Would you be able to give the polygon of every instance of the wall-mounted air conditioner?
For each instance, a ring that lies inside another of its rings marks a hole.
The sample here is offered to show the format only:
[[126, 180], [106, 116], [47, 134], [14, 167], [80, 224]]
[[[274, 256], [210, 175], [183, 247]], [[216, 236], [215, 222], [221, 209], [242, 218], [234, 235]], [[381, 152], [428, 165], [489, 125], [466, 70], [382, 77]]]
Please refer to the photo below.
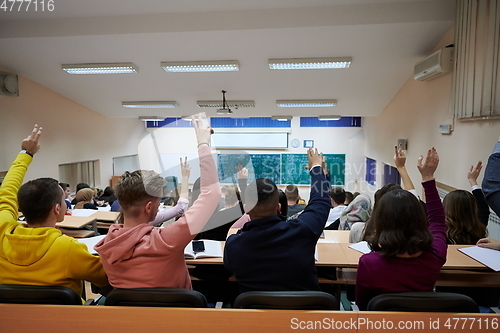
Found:
[[422, 81], [430, 80], [452, 71], [453, 67], [453, 47], [447, 47], [442, 49], [441, 49], [419, 62], [415, 65], [414, 70], [414, 79]]

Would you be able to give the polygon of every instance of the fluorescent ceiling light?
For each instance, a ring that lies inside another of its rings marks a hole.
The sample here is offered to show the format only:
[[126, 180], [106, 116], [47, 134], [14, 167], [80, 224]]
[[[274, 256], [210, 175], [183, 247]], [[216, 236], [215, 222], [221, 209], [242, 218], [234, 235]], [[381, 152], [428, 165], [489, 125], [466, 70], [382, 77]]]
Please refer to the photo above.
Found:
[[217, 109], [217, 114], [231, 114], [234, 112], [229, 108], [224, 109], [220, 108], [221, 109]]
[[128, 108], [175, 108], [179, 107], [178, 103], [174, 101], [145, 101], [141, 102], [122, 102], [122, 106]]
[[274, 120], [283, 121], [288, 121], [292, 119], [294, 117], [287, 115], [283, 115], [281, 116], [274, 116], [270, 117]]
[[[226, 101], [226, 107], [233, 108], [240, 108], [255, 107], [255, 102], [251, 100], [228, 100], [230, 101]], [[222, 101], [197, 101], [197, 103], [198, 107], [205, 108], [223, 108]]]
[[63, 70], [70, 74], [115, 74], [134, 73], [138, 73], [138, 67], [131, 63], [89, 63], [85, 64], [63, 64], [62, 67]]
[[181, 62], [162, 62], [161, 67], [167, 72], [203, 72], [226, 71], [239, 71], [239, 65], [238, 61], [234, 60], [230, 60], [228, 61], [203, 61]]
[[330, 69], [349, 68], [351, 63], [352, 59], [351, 57], [344, 57], [340, 58], [309, 58], [273, 59], [269, 59], [269, 68], [274, 70], [287, 69]]
[[328, 120], [340, 120], [341, 118], [341, 116], [339, 115], [322, 115], [317, 117], [319, 118], [317, 119], [325, 121]]
[[165, 117], [155, 116], [140, 116], [139, 119], [145, 122], [148, 121], [162, 121], [166, 118]]
[[277, 100], [276, 103], [277, 107], [332, 107], [336, 106], [338, 100], [334, 99], [329, 99], [331, 100]]

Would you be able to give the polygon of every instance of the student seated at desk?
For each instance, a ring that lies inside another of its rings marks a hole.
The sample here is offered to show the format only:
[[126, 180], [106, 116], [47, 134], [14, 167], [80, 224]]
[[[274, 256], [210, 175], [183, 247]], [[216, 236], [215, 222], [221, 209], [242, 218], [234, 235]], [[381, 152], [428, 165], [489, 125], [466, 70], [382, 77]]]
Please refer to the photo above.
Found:
[[94, 191], [90, 188], [83, 188], [76, 193], [76, 198], [75, 196], [76, 203], [74, 208], [77, 209], [90, 209], [97, 210], [97, 207], [93, 200], [94, 196]]
[[419, 158], [418, 169], [422, 177], [422, 184], [425, 190], [427, 217], [417, 198], [408, 191], [400, 190], [389, 192], [382, 197], [372, 215], [371, 220], [374, 224], [375, 233], [369, 244], [373, 251], [360, 257], [357, 271], [356, 284], [356, 303], [360, 310], [365, 310], [370, 299], [380, 294], [395, 292], [418, 291], [431, 291], [436, 283], [442, 266], [446, 261], [447, 248], [444, 210], [435, 184], [434, 173], [438, 165], [439, 159], [436, 151], [433, 147], [428, 152], [425, 162], [422, 163], [423, 156]]
[[117, 198], [121, 204], [123, 216], [123, 224], [113, 224], [110, 228], [106, 237], [94, 247], [99, 254], [109, 278], [110, 284], [116, 288], [140, 288], [149, 287], [192, 288], [190, 276], [184, 258], [184, 249], [205, 224], [218, 204], [220, 196], [220, 189], [217, 172], [209, 145], [212, 129], [203, 123], [201, 117], [192, 121], [197, 136], [201, 178], [201, 194], [196, 201], [179, 220], [163, 228], [157, 228], [148, 224], [157, 214], [159, 203], [163, 196], [164, 178], [155, 172], [138, 170], [131, 173], [127, 172], [121, 176], [119, 181], [115, 188]]
[[[0, 284], [55, 285], [69, 287], [80, 295], [82, 291], [82, 280], [89, 281], [100, 287], [108, 286], [108, 280], [99, 259], [88, 252], [86, 245], [78, 242], [73, 238], [63, 235], [61, 231], [55, 228], [57, 222], [63, 221], [66, 210], [63, 191], [55, 179], [43, 178], [32, 180], [21, 186], [23, 179], [28, 167], [39, 148], [38, 142], [42, 129], [35, 125], [32, 134], [22, 142], [22, 150], [10, 168], [0, 189]], [[26, 225], [17, 222], [18, 214], [18, 203], [21, 211], [26, 219]]]
[[287, 221], [285, 217], [280, 215], [280, 205], [278, 201], [278, 190], [274, 182], [265, 178], [260, 178], [248, 185], [246, 192], [246, 201], [245, 208], [252, 220], [245, 224], [239, 233], [228, 237], [224, 251], [224, 264], [229, 271], [233, 272], [240, 287], [240, 292], [250, 291], [309, 290], [320, 290], [314, 256], [316, 244], [323, 230], [331, 206], [329, 195], [330, 183], [326, 178], [321, 166], [323, 157], [311, 149], [308, 151], [311, 179], [311, 192], [309, 204], [298, 217]]

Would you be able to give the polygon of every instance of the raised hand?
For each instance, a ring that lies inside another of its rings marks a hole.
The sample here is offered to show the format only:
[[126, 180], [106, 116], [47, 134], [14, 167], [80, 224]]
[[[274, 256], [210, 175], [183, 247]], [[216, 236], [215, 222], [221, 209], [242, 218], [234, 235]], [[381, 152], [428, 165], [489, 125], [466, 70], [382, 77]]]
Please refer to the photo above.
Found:
[[424, 156], [420, 156], [417, 163], [417, 167], [422, 177], [422, 181], [426, 181], [434, 179], [434, 173], [439, 163], [439, 157], [437, 152], [434, 147], [429, 149], [426, 157], [424, 162], [423, 157]]
[[248, 179], [248, 169], [244, 167], [243, 167], [242, 163], [236, 163], [236, 166], [235, 164], [238, 174], [238, 179]]
[[468, 179], [471, 186], [478, 185], [477, 180], [478, 177], [482, 168], [482, 161], [478, 161], [476, 165], [475, 166], [471, 166], [469, 171], [467, 175], [467, 179]]
[[187, 162], [187, 156], [186, 156], [183, 163], [183, 161], [181, 157], [180, 160], [181, 174], [183, 179], [189, 179], [190, 173], [190, 167], [188, 163]]
[[35, 125], [33, 129], [33, 130], [29, 136], [23, 140], [21, 145], [21, 149], [24, 150], [33, 156], [37, 153], [40, 148], [39, 139], [41, 135], [43, 129], [36, 124]]
[[210, 145], [210, 136], [214, 133], [213, 129], [204, 122], [200, 113], [197, 118], [193, 117], [192, 122], [192, 124], [195, 130], [197, 138], [198, 145], [205, 144]]
[[406, 167], [405, 166], [406, 160], [406, 152], [402, 149], [401, 144], [399, 147], [397, 146], [394, 147], [395, 149], [394, 161], [397, 169]]
[[310, 169], [315, 165], [323, 165], [323, 155], [322, 153], [318, 153], [318, 150], [316, 149], [309, 148], [307, 154], [308, 152], [308, 168]]

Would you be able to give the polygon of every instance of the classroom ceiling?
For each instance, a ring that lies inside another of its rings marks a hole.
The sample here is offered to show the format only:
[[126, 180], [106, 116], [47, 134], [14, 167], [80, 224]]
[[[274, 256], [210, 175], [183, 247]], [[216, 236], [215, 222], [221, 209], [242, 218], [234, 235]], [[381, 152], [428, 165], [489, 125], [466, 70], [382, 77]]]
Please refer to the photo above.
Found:
[[[414, 64], [429, 54], [454, 21], [456, 0], [416, 1], [412, 0], [111, 0], [54, 0], [54, 11], [35, 11], [24, 4], [21, 11], [0, 10], [0, 67], [28, 78], [72, 100], [108, 117], [135, 118], [139, 116], [185, 116], [206, 110], [208, 116], [216, 116], [216, 109], [199, 109], [196, 100], [222, 100], [221, 90], [226, 90], [228, 100], [255, 100], [255, 108], [238, 108], [232, 116], [311, 115], [377, 116], [384, 109], [405, 82], [412, 77]], [[272, 71], [267, 66], [268, 58], [309, 58], [314, 57], [353, 57], [350, 69]], [[166, 61], [198, 61], [202, 60], [239, 60], [239, 72], [185, 73], [165, 73], [159, 63]], [[88, 75], [69, 75], [61, 69], [61, 64], [132, 62], [140, 69], [138, 74]], [[277, 108], [276, 99], [338, 99], [338, 106], [331, 108]], [[127, 109], [121, 106], [121, 101], [177, 101], [181, 107], [174, 109]]]

